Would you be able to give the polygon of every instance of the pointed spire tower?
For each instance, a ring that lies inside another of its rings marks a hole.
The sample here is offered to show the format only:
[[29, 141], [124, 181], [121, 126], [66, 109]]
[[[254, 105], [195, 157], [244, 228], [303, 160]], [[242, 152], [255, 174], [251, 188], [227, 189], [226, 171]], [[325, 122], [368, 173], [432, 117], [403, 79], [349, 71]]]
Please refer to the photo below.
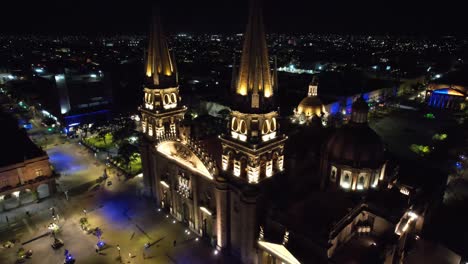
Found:
[[181, 106], [181, 98], [179, 94], [178, 79], [177, 69], [175, 63], [175, 59], [169, 50], [167, 39], [162, 29], [158, 8], [153, 6], [148, 43], [148, 48], [145, 69], [146, 75], [144, 93], [144, 103], [141, 108], [142, 118], [142, 131], [150, 139], [156, 139], [166, 134], [177, 135], [179, 121], [183, 119], [186, 110], [186, 106]]
[[159, 11], [156, 6], [153, 6], [153, 12], [150, 26], [150, 30], [148, 42], [148, 48], [146, 64], [146, 76], [148, 85], [159, 88], [166, 88], [178, 86], [177, 74], [175, 64], [172, 56], [169, 50], [167, 40], [162, 28], [160, 20]]
[[242, 104], [237, 107], [241, 107], [249, 112], [259, 112], [268, 111], [272, 106], [272, 99], [276, 84], [272, 78], [269, 61], [265, 32], [263, 22], [263, 17], [261, 4], [261, 0], [251, 0], [248, 26], [244, 37], [244, 41], [239, 73], [236, 85], [236, 94], [242, 97], [236, 103]]
[[277, 84], [276, 73], [271, 73], [270, 68], [260, 0], [251, 0], [249, 20], [245, 36], [238, 77], [235, 83], [235, 100], [231, 114], [228, 135], [221, 136], [223, 150], [222, 161], [222, 169], [229, 176], [243, 180], [250, 184], [255, 184], [278, 173], [283, 171], [283, 152], [286, 136], [279, 133], [278, 114], [275, 108], [273, 97]]

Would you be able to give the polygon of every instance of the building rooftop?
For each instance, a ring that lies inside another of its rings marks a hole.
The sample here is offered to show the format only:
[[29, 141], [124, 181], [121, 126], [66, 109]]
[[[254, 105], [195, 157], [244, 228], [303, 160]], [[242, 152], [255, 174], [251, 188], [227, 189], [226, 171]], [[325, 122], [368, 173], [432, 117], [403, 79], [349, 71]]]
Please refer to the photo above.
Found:
[[2, 167], [11, 165], [22, 162], [26, 160], [48, 155], [44, 151], [35, 145], [29, 138], [24, 130], [18, 128], [17, 121], [11, 116], [5, 113], [0, 112], [0, 122], [2, 125], [2, 137], [0, 137], [0, 145], [2, 146], [2, 150], [0, 152], [0, 166]]

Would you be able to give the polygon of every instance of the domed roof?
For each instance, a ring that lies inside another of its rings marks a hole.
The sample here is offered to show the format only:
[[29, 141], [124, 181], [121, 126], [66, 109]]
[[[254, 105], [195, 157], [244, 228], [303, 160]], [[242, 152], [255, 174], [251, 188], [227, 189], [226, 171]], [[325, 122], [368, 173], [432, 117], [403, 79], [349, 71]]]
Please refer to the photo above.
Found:
[[308, 96], [303, 99], [299, 104], [297, 109], [299, 114], [303, 113], [307, 116], [312, 116], [315, 114], [319, 116], [322, 114], [323, 105], [320, 99], [316, 96]]
[[384, 146], [379, 136], [367, 124], [349, 123], [335, 132], [326, 143], [322, 155], [324, 155], [332, 162], [336, 162], [340, 164], [363, 168], [376, 168], [382, 165], [384, 161]]
[[369, 108], [368, 104], [362, 96], [360, 96], [352, 105], [352, 111], [355, 112], [357, 111], [364, 112], [364, 111], [367, 112], [369, 111]]

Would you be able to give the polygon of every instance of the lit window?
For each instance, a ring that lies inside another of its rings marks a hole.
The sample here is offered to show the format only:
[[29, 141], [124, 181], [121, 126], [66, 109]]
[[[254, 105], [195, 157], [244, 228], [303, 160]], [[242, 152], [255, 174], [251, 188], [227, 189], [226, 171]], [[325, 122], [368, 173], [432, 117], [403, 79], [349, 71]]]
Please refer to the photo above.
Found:
[[150, 125], [148, 125], [148, 134], [149, 136], [153, 136], [153, 127], [150, 123]]
[[266, 175], [267, 177], [271, 177], [273, 173], [272, 167], [273, 168], [272, 160], [270, 160], [266, 162]]
[[279, 171], [283, 171], [284, 160], [284, 156], [279, 156], [277, 159], [277, 163], [276, 161], [277, 168]]
[[228, 155], [222, 155], [222, 168], [223, 170], [227, 170], [228, 167], [229, 157]]
[[363, 174], [362, 173], [359, 177], [357, 187], [358, 190], [362, 190], [364, 189], [365, 181], [365, 175]]
[[43, 170], [41, 169], [37, 169], [36, 168], [35, 173], [37, 177], [39, 176], [43, 176]]
[[348, 172], [344, 172], [343, 177], [342, 175], [340, 184], [342, 188], [349, 189], [351, 186], [351, 180], [350, 173]]
[[253, 167], [249, 166], [248, 169], [248, 182], [251, 183], [258, 183], [259, 179], [259, 172], [260, 168], [257, 166], [258, 167]]
[[234, 160], [234, 163], [233, 174], [238, 177], [240, 176], [240, 172], [241, 172], [240, 168], [241, 166], [240, 161], [236, 160]]
[[175, 134], [176, 132], [176, 124], [175, 123], [171, 123], [170, 126], [170, 130], [172, 134]]
[[336, 180], [337, 169], [336, 167], [332, 167], [331, 170], [330, 180], [333, 182], [337, 181]]
[[156, 130], [156, 137], [159, 138], [163, 136], [165, 130], [164, 126], [159, 126], [161, 127], [157, 127]]

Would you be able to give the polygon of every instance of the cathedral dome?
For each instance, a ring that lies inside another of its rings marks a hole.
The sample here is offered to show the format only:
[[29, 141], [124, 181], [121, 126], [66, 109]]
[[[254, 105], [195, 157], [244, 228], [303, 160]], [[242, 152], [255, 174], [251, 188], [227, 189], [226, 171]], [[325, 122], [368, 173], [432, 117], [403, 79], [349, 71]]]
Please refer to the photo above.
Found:
[[329, 161], [333, 161], [345, 165], [357, 167], [375, 168], [381, 166], [384, 161], [384, 146], [380, 138], [375, 131], [370, 128], [367, 123], [367, 119], [369, 108], [364, 98], [360, 97], [353, 103], [352, 108], [351, 119], [349, 123], [335, 132], [328, 141], [325, 146], [325, 154], [328, 158]]
[[305, 113], [303, 114], [307, 117], [315, 116], [313, 115], [321, 116], [323, 111], [323, 105], [320, 99], [316, 96], [308, 96], [303, 99], [299, 104], [297, 110], [298, 110], [298, 114], [300, 114]]
[[329, 138], [324, 147], [324, 154], [330, 162], [335, 162], [339, 164], [355, 167], [377, 168], [383, 164], [384, 160], [384, 146], [379, 136], [366, 124], [351, 123], [339, 129]]

